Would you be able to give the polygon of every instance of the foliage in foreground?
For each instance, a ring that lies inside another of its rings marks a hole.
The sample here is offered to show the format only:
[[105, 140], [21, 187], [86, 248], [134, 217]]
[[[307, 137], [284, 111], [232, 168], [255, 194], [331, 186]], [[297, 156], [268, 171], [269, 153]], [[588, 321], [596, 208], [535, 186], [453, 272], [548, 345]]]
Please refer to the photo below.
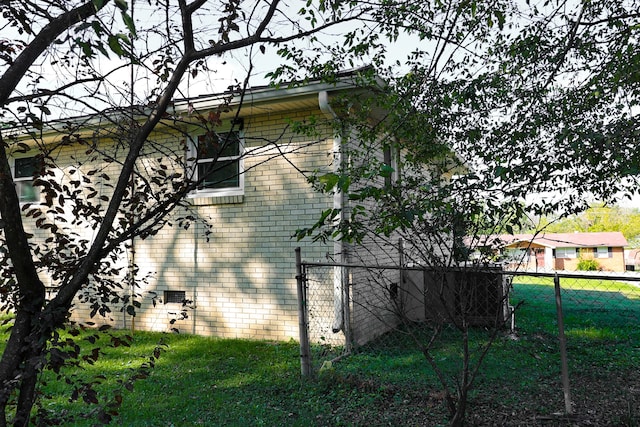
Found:
[[[247, 2], [182, 1], [140, 2], [121, 0], [27, 0], [19, 2], [0, 2], [0, 27], [4, 30], [0, 45], [0, 262], [0, 310], [15, 313], [14, 326], [0, 359], [0, 426], [28, 424], [51, 342], [55, 342], [77, 298], [91, 304], [92, 315], [121, 308], [132, 317], [140, 303], [121, 292], [123, 280], [138, 281], [136, 264], [124, 269], [118, 262], [126, 259], [125, 248], [133, 238], [148, 238], [170, 223], [186, 229], [198, 216], [182, 213], [187, 195], [215, 173], [213, 167], [198, 175], [181, 147], [174, 149], [153, 139], [161, 132], [174, 138], [196, 125], [213, 137], [227, 102], [235, 96], [242, 98], [253, 74], [254, 52], [266, 53], [290, 42], [315, 39], [317, 33], [358, 18], [367, 10], [354, 3], [321, 4], [307, 12], [305, 8], [291, 12], [280, 0]], [[212, 75], [237, 54], [245, 75], [227, 85], [228, 97], [212, 110], [198, 111], [191, 103], [185, 116], [174, 110], [175, 100], [189, 96], [189, 89], [198, 74]], [[69, 338], [69, 351], [63, 350], [67, 361], [79, 353], [78, 344]], [[215, 156], [214, 163], [230, 141], [226, 137]], [[59, 153], [70, 146], [78, 149], [70, 157]], [[130, 79], [121, 78], [125, 63], [130, 69]], [[160, 158], [157, 168], [141, 159]], [[47, 286], [56, 287], [55, 295], [47, 295]], [[30, 160], [19, 162], [15, 158], [27, 155]]]

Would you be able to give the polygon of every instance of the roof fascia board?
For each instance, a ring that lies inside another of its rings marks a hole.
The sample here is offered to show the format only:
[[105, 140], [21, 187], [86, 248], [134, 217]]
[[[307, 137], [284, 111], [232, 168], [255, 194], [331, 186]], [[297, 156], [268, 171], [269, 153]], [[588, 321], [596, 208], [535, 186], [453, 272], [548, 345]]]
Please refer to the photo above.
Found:
[[284, 88], [272, 87], [253, 89], [248, 89], [244, 95], [234, 95], [231, 100], [227, 100], [228, 94], [218, 94], [190, 99], [182, 99], [178, 100], [174, 103], [173, 112], [179, 113], [186, 110], [190, 107], [197, 109], [203, 109], [215, 107], [226, 104], [230, 107], [236, 107], [241, 104], [249, 104], [268, 103], [278, 101], [284, 101], [299, 97], [310, 96], [317, 96], [317, 93], [325, 91], [331, 92], [357, 88], [357, 85], [350, 81], [339, 81], [334, 83], [324, 83], [318, 82]]
[[[326, 91], [332, 92], [358, 88], [353, 76], [343, 77], [334, 83], [314, 82], [285, 87], [263, 87], [255, 89], [249, 89], [242, 95], [234, 95], [229, 102], [229, 93], [223, 93], [189, 99], [181, 99], [175, 100], [172, 106], [168, 109], [167, 114], [172, 115], [180, 114], [192, 108], [199, 110], [204, 110], [218, 107], [226, 104], [229, 108], [236, 108], [242, 104], [249, 105], [264, 104], [289, 100], [306, 96], [317, 96], [317, 92]], [[116, 122], [121, 119], [130, 118], [130, 113], [123, 110], [110, 112], [106, 111], [98, 114], [74, 117], [52, 121], [45, 123], [46, 129], [26, 129], [19, 131], [21, 140], [33, 139], [30, 133], [38, 134], [42, 138], [50, 138], [55, 135], [66, 134], [69, 126], [76, 127], [84, 136], [97, 128], [115, 126], [108, 121]], [[152, 111], [152, 107], [146, 107], [135, 112], [138, 118], [147, 117]], [[16, 128], [1, 130], [6, 134], [17, 131]], [[105, 116], [109, 117], [109, 121], [105, 120]]]

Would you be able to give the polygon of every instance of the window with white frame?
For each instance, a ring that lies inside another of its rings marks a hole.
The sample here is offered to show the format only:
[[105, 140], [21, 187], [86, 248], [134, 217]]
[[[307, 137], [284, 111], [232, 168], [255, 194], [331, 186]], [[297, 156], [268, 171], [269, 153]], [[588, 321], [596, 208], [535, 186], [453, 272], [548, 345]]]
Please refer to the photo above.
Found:
[[563, 247], [559, 248], [555, 248], [555, 257], [558, 258], [577, 258], [577, 251], [575, 247]]
[[34, 188], [33, 183], [37, 165], [37, 157], [33, 156], [34, 157], [15, 158], [14, 161], [13, 177], [20, 203], [37, 202], [40, 196], [37, 188]]
[[612, 257], [612, 247], [595, 247], [597, 248], [593, 248], [594, 256], [596, 258], [608, 258]]
[[228, 132], [211, 132], [192, 137], [191, 144], [191, 152], [195, 167], [193, 180], [199, 183], [193, 195], [197, 197], [237, 195], [244, 194], [244, 172], [242, 155], [244, 148], [243, 139], [238, 131]]

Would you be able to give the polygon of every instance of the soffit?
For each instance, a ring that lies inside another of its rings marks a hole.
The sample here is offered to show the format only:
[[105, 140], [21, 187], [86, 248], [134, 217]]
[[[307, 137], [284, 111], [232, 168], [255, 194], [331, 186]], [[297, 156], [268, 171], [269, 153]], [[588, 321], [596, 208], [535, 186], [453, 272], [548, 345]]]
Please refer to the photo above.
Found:
[[[318, 99], [317, 95], [313, 96], [308, 95], [299, 97], [281, 100], [263, 101], [254, 101], [249, 98], [244, 100], [238, 115], [240, 117], [247, 117], [281, 112], [314, 109], [318, 109]], [[222, 117], [227, 118], [235, 117], [237, 112], [237, 106], [232, 106], [227, 111], [223, 112]]]

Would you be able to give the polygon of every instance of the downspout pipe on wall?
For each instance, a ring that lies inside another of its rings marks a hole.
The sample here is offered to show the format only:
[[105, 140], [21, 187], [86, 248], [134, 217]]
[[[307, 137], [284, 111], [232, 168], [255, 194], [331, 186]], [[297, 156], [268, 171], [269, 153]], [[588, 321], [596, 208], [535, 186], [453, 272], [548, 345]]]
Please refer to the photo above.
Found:
[[[349, 312], [348, 313], [349, 305], [348, 273], [347, 268], [342, 266], [347, 263], [348, 259], [345, 244], [338, 235], [334, 241], [333, 248], [334, 256], [340, 257], [337, 261], [341, 266], [334, 267], [334, 321], [332, 327], [333, 332], [336, 333], [342, 330], [347, 335]], [[333, 172], [338, 173], [344, 164], [343, 139], [341, 132], [337, 132], [334, 136], [333, 141]], [[338, 116], [329, 104], [329, 95], [327, 91], [319, 91], [318, 96], [319, 108], [326, 117], [333, 121], [338, 120]], [[345, 196], [341, 189], [336, 187], [333, 193], [333, 208], [339, 212], [339, 216], [337, 220], [341, 222], [346, 219], [345, 206]]]

